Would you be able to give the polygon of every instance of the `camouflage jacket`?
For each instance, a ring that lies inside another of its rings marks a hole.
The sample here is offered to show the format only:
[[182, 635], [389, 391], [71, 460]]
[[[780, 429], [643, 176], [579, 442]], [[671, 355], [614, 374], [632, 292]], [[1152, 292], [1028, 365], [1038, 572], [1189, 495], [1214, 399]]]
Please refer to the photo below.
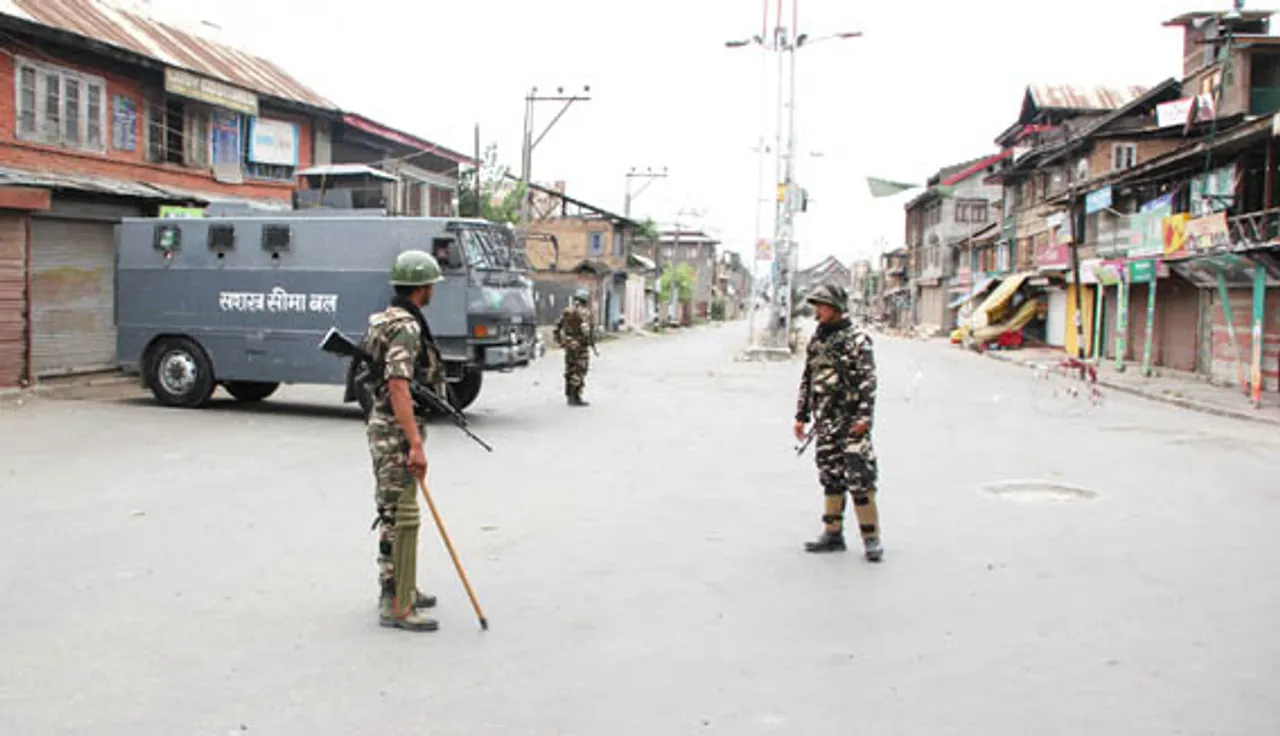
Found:
[[875, 366], [872, 341], [869, 335], [855, 328], [845, 319], [830, 325], [819, 325], [806, 347], [806, 366], [801, 380], [795, 420], [807, 423], [816, 412], [818, 421], [831, 426], [864, 422], [870, 427], [873, 421], [876, 392]]
[[395, 424], [394, 413], [391, 407], [387, 381], [393, 378], [407, 379], [431, 390], [442, 391], [442, 361], [438, 350], [432, 341], [424, 341], [421, 328], [412, 313], [402, 307], [392, 306], [385, 310], [371, 315], [362, 345], [376, 363], [381, 363], [383, 372], [379, 379], [372, 415]]
[[594, 330], [591, 313], [587, 306], [575, 304], [565, 309], [562, 313], [554, 330], [553, 336], [557, 344], [562, 345], [567, 349], [584, 348], [594, 344]]

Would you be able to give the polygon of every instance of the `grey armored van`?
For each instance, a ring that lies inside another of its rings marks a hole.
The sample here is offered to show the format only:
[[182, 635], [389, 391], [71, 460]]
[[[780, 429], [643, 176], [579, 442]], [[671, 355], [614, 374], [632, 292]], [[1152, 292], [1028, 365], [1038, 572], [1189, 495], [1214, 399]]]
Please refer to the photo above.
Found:
[[117, 359], [124, 370], [137, 373], [162, 405], [196, 407], [205, 403], [219, 384], [239, 401], [260, 401], [273, 393], [282, 382], [344, 385], [344, 401], [358, 401], [367, 414], [370, 399], [352, 385], [353, 365], [318, 349], [318, 343], [332, 326], [357, 339], [364, 333], [369, 314], [385, 307], [392, 290], [388, 283], [391, 265], [400, 251], [413, 248], [430, 251], [446, 271], [425, 314], [443, 355], [453, 405], [462, 410], [479, 396], [484, 371], [523, 368], [541, 356], [544, 347], [537, 342], [534, 303], [523, 250], [508, 228], [480, 220], [452, 218], [384, 217], [356, 210], [193, 218], [130, 218], [117, 227]]

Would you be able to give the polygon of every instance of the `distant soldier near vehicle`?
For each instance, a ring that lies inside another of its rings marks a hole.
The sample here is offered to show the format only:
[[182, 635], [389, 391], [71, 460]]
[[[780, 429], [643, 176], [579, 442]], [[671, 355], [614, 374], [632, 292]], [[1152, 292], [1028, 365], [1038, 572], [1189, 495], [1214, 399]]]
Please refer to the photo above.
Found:
[[805, 428], [812, 417], [816, 443], [816, 465], [824, 495], [823, 532], [816, 540], [805, 544], [805, 550], [813, 554], [846, 551], [843, 524], [847, 492], [852, 498], [867, 561], [879, 562], [883, 556], [875, 498], [877, 478], [877, 465], [871, 437], [875, 406], [876, 380], [872, 339], [864, 331], [855, 328], [846, 315], [847, 297], [843, 288], [822, 283], [806, 299], [814, 308], [819, 323], [806, 349], [806, 364], [801, 381], [794, 432], [799, 441], [807, 438]]
[[589, 305], [589, 292], [584, 288], [580, 288], [575, 292], [573, 303], [564, 310], [557, 323], [553, 335], [556, 344], [563, 348], [565, 364], [564, 373], [566, 398], [570, 406], [586, 406], [590, 403], [581, 399], [589, 364], [589, 350], [594, 349], [595, 343], [595, 332]]
[[435, 631], [439, 624], [420, 611], [435, 606], [436, 597], [419, 592], [416, 583], [417, 542], [421, 516], [417, 499], [418, 483], [425, 481], [427, 462], [424, 446], [426, 433], [423, 419], [416, 415], [409, 385], [414, 382], [429, 390], [443, 391], [442, 360], [421, 310], [431, 301], [435, 284], [444, 278], [437, 260], [422, 250], [407, 250], [398, 255], [390, 275], [395, 294], [386, 310], [371, 315], [363, 346], [375, 362], [375, 400], [367, 422], [367, 436], [376, 483], [376, 526], [379, 530], [378, 560], [380, 595], [380, 625], [414, 631]]

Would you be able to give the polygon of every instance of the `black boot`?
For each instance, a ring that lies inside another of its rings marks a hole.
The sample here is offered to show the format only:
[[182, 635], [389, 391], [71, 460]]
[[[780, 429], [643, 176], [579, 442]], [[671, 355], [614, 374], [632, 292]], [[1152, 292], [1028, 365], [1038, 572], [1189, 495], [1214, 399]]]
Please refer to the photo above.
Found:
[[871, 562], [881, 562], [884, 552], [882, 545], [877, 537], [864, 538], [864, 544], [865, 558]]
[[588, 406], [590, 403], [582, 399], [580, 393], [575, 393], [569, 396], [569, 405], [573, 406], [582, 407]]
[[815, 553], [844, 552], [847, 549], [844, 537], [842, 532], [825, 532], [814, 541], [806, 542], [804, 546], [806, 552]]

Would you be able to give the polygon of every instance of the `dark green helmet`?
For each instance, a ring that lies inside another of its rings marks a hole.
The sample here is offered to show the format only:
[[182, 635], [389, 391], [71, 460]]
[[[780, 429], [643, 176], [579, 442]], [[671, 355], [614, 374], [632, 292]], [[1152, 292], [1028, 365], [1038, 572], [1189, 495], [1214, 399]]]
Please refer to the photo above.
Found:
[[847, 294], [841, 286], [823, 283], [816, 287], [809, 295], [806, 300], [809, 304], [826, 304], [844, 313], [847, 309]]
[[390, 283], [395, 286], [419, 286], [437, 283], [443, 279], [442, 271], [436, 259], [426, 252], [419, 250], [408, 250], [400, 253], [397, 257], [392, 269]]
[[574, 299], [581, 303], [585, 303], [589, 302], [589, 293], [587, 289], [579, 287], [574, 294]]

